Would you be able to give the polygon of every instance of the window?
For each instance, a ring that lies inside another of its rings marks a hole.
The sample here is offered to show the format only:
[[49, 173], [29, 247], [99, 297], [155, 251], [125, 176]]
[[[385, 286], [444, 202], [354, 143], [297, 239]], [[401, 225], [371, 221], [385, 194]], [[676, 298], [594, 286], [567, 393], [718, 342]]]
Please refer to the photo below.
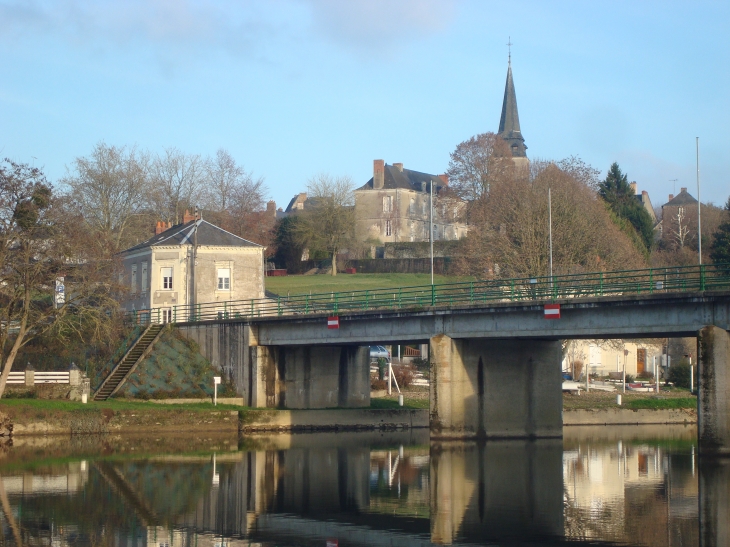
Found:
[[141, 277], [141, 281], [140, 292], [143, 294], [147, 292], [148, 284], [148, 263], [143, 261], [142, 266]]
[[387, 196], [383, 197], [383, 211], [386, 212], [392, 212], [392, 196]]
[[132, 294], [136, 294], [137, 290], [137, 265], [135, 264], [131, 266], [131, 292]]
[[409, 211], [411, 215], [414, 215], [416, 211], [415, 198], [410, 198], [410, 200]]
[[217, 290], [230, 290], [230, 268], [217, 268]]
[[172, 309], [170, 308], [164, 308], [160, 311], [162, 311], [161, 322], [165, 324], [170, 323], [173, 321], [172, 316]]
[[422, 203], [422, 216], [425, 217], [426, 217], [427, 213], [427, 204], [425, 200]]
[[391, 222], [390, 220], [386, 220], [385, 223], [385, 235], [387, 236], [391, 236], [392, 234], [392, 229]]
[[173, 281], [172, 277], [173, 269], [170, 267], [161, 267], [162, 287], [163, 290], [172, 290], [173, 286]]

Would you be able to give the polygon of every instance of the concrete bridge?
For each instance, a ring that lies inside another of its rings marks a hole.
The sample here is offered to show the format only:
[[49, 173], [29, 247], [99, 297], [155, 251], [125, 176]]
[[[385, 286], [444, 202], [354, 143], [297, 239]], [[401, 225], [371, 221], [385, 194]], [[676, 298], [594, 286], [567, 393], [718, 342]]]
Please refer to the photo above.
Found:
[[[434, 438], [473, 438], [554, 437], [562, 436], [561, 339], [604, 338], [698, 337], [700, 442], [703, 453], [730, 453], [730, 290], [559, 299], [552, 302], [495, 302], [412, 309], [350, 311], [339, 314], [339, 329], [328, 329], [327, 314], [272, 316], [177, 323], [177, 328], [200, 344], [201, 352], [214, 363], [230, 373], [246, 403], [253, 407], [310, 408], [358, 407], [369, 406], [369, 345], [381, 343], [428, 343], [431, 367], [431, 431]], [[545, 303], [560, 304], [560, 319], [545, 319]]]

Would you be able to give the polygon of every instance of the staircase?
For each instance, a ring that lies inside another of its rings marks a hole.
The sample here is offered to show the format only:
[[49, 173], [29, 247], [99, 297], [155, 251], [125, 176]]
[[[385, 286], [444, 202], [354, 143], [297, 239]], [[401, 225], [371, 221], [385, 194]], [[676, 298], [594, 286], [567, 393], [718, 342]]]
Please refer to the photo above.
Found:
[[117, 391], [131, 374], [139, 363], [148, 355], [151, 349], [160, 336], [165, 325], [161, 324], [151, 324], [130, 348], [102, 383], [94, 394], [93, 400], [98, 401], [106, 400]]

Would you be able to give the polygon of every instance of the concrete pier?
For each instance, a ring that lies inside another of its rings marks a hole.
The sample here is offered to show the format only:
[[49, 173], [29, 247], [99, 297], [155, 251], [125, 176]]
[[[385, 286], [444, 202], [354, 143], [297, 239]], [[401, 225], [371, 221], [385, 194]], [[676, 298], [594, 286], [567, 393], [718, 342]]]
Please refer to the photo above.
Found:
[[346, 346], [251, 346], [250, 351], [250, 361], [252, 384], [251, 407], [300, 409], [369, 407], [370, 403], [369, 347]]
[[728, 486], [730, 482], [730, 460], [726, 458], [700, 458], [699, 471], [699, 487], [700, 547], [722, 547], [730, 545], [730, 490]]
[[702, 456], [730, 456], [730, 332], [712, 325], [700, 330], [698, 339], [699, 359], [698, 422], [699, 451]]
[[559, 341], [520, 340], [455, 339], [445, 335], [438, 335], [430, 339], [431, 383], [430, 392], [431, 430], [433, 438], [515, 438], [560, 437], [562, 433], [562, 400], [560, 368], [561, 350]]

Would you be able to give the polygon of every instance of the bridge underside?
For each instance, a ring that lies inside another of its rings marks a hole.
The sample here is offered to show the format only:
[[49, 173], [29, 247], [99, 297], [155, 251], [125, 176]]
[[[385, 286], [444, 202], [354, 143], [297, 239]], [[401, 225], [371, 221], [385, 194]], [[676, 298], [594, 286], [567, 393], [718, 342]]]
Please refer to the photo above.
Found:
[[730, 293], [697, 293], [678, 296], [656, 295], [562, 301], [560, 320], [545, 320], [542, 304], [501, 303], [484, 306], [367, 312], [340, 315], [340, 329], [328, 329], [325, 316], [270, 317], [253, 320], [225, 320], [177, 325], [186, 335], [199, 343], [202, 353], [231, 377], [246, 404], [253, 407], [306, 408], [361, 407], [369, 405], [369, 358], [367, 345], [387, 343], [429, 343], [432, 378], [430, 400], [432, 434], [441, 437], [548, 437], [562, 435], [561, 363], [560, 340], [580, 338], [613, 338], [699, 336], [699, 406], [701, 451], [730, 455]]

